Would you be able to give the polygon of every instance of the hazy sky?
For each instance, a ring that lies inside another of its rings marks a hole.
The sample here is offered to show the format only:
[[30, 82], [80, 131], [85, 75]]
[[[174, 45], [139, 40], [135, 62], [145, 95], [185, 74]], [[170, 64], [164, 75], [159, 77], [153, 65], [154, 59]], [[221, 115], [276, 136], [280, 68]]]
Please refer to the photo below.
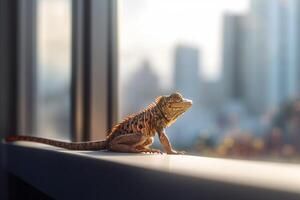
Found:
[[142, 59], [148, 58], [158, 74], [164, 79], [163, 84], [170, 84], [171, 80], [173, 60], [173, 50], [176, 44], [186, 43], [200, 49], [202, 66], [200, 67], [206, 78], [214, 79], [218, 77], [220, 69], [220, 61], [222, 29], [222, 17], [225, 12], [236, 13], [245, 13], [248, 9], [249, 0], [153, 0], [124, 0], [120, 1], [120, 13], [119, 17], [120, 21], [120, 74], [121, 80], [126, 79], [136, 68]]

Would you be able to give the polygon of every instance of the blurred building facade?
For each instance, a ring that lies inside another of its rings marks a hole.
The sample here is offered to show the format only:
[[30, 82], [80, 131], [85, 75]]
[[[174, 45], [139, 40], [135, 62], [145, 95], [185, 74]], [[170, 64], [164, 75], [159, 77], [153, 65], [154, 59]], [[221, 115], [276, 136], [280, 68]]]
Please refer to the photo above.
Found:
[[279, 0], [251, 0], [249, 13], [241, 15], [231, 14], [225, 14], [223, 24], [223, 69], [222, 74], [224, 86], [224, 91], [226, 99], [235, 99], [242, 100], [247, 107], [248, 111], [258, 115], [276, 108], [288, 99], [294, 98], [299, 95], [299, 83], [300, 65], [298, 56], [299, 52], [299, 26], [297, 22], [299, 19], [299, 2], [292, 0], [283, 1]]
[[200, 102], [200, 93], [201, 95], [200, 86], [201, 81], [202, 83], [201, 76], [199, 75], [200, 61], [200, 53], [198, 49], [194, 47], [180, 45], [175, 48], [174, 61], [174, 90], [180, 91], [186, 98], [194, 99], [194, 102]]
[[245, 37], [247, 36], [247, 16], [232, 14], [225, 14], [223, 20], [223, 42], [222, 49], [223, 47], [222, 56], [222, 62], [223, 66], [222, 71], [222, 78], [224, 90], [223, 89], [224, 95], [226, 100], [231, 99], [240, 100], [244, 99], [245, 85], [245, 79], [247, 74], [245, 70], [246, 70], [246, 59], [247, 41]]
[[125, 84], [121, 86], [121, 91], [122, 91], [121, 95], [123, 96], [122, 100], [125, 102], [122, 102], [126, 105], [121, 112], [122, 117], [132, 113], [132, 112], [136, 112], [144, 107], [154, 101], [157, 96], [164, 94], [161, 89], [159, 77], [155, 73], [148, 60], [144, 60], [140, 63], [140, 67], [138, 69]]

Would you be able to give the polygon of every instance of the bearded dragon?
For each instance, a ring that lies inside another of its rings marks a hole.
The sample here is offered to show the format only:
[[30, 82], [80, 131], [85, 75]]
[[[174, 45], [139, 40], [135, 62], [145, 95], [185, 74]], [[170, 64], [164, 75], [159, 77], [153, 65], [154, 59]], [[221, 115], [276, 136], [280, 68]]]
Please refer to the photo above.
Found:
[[6, 137], [6, 142], [23, 141], [27, 141], [41, 143], [67, 149], [72, 150], [106, 150], [115, 152], [138, 153], [144, 152], [155, 153], [161, 153], [160, 150], [150, 148], [150, 147], [154, 141], [155, 134], [157, 133], [160, 141], [164, 149], [167, 154], [182, 154], [184, 153], [173, 149], [169, 140], [165, 132], [165, 128], [171, 125], [184, 113], [192, 106], [192, 100], [184, 99], [180, 93], [173, 93], [168, 96], [160, 96], [152, 103], [147, 107], [139, 112], [128, 116], [120, 123], [114, 126], [105, 140], [99, 141], [77, 142], [66, 142], [42, 138], [30, 136], [23, 136], [19, 135]]

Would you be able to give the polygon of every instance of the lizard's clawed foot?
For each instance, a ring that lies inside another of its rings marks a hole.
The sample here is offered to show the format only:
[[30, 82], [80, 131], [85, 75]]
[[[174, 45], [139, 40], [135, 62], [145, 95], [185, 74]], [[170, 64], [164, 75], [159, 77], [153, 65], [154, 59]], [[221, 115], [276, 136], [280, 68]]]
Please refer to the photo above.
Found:
[[167, 152], [167, 154], [178, 155], [182, 155], [186, 153], [185, 151], [177, 151], [173, 150], [169, 152]]
[[162, 154], [162, 152], [160, 150], [156, 149], [144, 149], [143, 152], [148, 153], [157, 153]]

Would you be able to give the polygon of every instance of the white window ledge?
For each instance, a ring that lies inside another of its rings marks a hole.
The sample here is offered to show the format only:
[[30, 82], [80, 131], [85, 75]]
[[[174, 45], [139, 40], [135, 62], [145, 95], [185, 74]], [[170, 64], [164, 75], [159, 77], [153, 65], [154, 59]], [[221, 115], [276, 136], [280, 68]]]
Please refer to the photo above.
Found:
[[[252, 161], [212, 158], [184, 155], [167, 155], [129, 154], [93, 151], [89, 152], [67, 151], [38, 144], [21, 142], [13, 144], [5, 144], [7, 155], [7, 170], [32, 185], [49, 195], [55, 198], [70, 197], [70, 195], [78, 199], [89, 196], [93, 199], [101, 195], [118, 198], [118, 197], [151, 199], [156, 197], [173, 198], [197, 199], [201, 198], [214, 199], [300, 199], [300, 165], [294, 164], [286, 164]], [[151, 190], [150, 194], [144, 194], [147, 190]], [[110, 191], [115, 191], [113, 195]], [[72, 191], [71, 195], [68, 190]]]

